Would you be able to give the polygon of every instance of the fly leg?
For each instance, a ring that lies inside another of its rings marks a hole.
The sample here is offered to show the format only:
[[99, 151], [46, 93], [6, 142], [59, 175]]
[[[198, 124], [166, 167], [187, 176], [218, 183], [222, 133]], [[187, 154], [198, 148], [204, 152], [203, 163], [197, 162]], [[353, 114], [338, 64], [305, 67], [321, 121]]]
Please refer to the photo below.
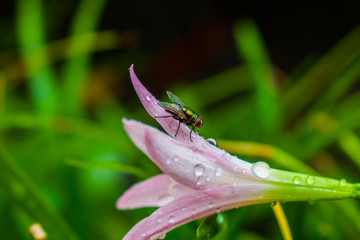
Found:
[[190, 136], [190, 141], [193, 142], [191, 136], [192, 133], [194, 129], [194, 127], [191, 127]]
[[177, 136], [180, 126], [181, 120], [179, 118], [179, 122], [177, 130], [175, 134], [175, 138]]
[[174, 117], [171, 115], [169, 116], [155, 116], [155, 118], [163, 118]]

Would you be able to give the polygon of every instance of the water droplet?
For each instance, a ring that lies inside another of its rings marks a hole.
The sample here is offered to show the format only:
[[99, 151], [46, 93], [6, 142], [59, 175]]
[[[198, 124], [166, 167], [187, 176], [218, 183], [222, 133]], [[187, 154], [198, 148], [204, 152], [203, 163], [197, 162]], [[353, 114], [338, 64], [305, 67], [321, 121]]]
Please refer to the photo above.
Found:
[[157, 222], [161, 223], [163, 220], [161, 217], [158, 217], [157, 220]]
[[215, 170], [215, 176], [221, 176], [223, 171], [222, 172], [222, 168], [221, 167], [217, 167]]
[[216, 140], [212, 138], [208, 138], [207, 141], [209, 144], [210, 145], [213, 147], [218, 145], [217, 144]]
[[295, 176], [293, 179], [293, 183], [296, 184], [300, 184], [302, 180], [300, 176]]
[[213, 207], [214, 202], [210, 201], [208, 207], [211, 208]]
[[194, 215], [197, 211], [195, 208], [192, 208], [192, 212]]
[[313, 176], [308, 176], [306, 179], [306, 183], [309, 185], [311, 185], [315, 183], [315, 177]]
[[191, 135], [191, 139], [193, 140], [197, 138], [198, 134], [196, 132], [192, 132]]
[[147, 95], [146, 94], [146, 99], [149, 101], [151, 101], [150, 97]]
[[174, 223], [175, 221], [175, 216], [170, 216], [168, 221], [170, 222], [168, 223]]
[[205, 178], [203, 176], [199, 176], [201, 177], [198, 177], [197, 182], [198, 187], [199, 186], [203, 184], [204, 184], [205, 180]]
[[194, 167], [194, 172], [196, 176], [200, 176], [203, 175], [205, 168], [202, 164], [196, 164]]
[[252, 166], [252, 171], [257, 177], [262, 178], [267, 178], [270, 174], [270, 168], [268, 164], [262, 161], [261, 161], [254, 163]]
[[279, 203], [277, 201], [274, 201], [270, 203], [271, 208], [272, 207], [274, 207]]
[[175, 162], [179, 162], [177, 161], [179, 160], [177, 156], [175, 156], [174, 159]]
[[235, 180], [232, 182], [232, 186], [238, 186], [239, 185], [237, 181]]
[[217, 213], [221, 212], [221, 208], [216, 208], [216, 213]]
[[164, 239], [166, 237], [166, 233], [160, 233], [157, 238], [158, 239]]
[[181, 209], [184, 211], [186, 211], [188, 209], [185, 207]]
[[169, 164], [167, 165], [171, 164], [171, 159], [169, 157], [166, 161], [166, 164]]
[[148, 234], [145, 232], [141, 234], [143, 235], [142, 236], [144, 237]]
[[340, 186], [345, 186], [347, 183], [348, 182], [344, 179], [341, 179], [339, 182]]
[[247, 172], [245, 171], [247, 170], [243, 169], [240, 171], [244, 174]]
[[225, 152], [222, 156], [222, 158], [226, 160], [226, 161], [230, 161], [231, 157], [231, 155], [229, 153]]

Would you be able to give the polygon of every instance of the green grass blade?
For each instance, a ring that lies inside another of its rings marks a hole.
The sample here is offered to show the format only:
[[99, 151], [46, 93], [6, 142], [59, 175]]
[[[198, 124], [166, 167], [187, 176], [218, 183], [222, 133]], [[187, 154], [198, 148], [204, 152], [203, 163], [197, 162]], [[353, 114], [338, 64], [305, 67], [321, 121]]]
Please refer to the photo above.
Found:
[[65, 163], [72, 166], [85, 169], [99, 169], [117, 171], [134, 175], [143, 179], [150, 176], [146, 173], [146, 172], [136, 167], [121, 163], [117, 161], [96, 162], [88, 162], [80, 161], [72, 159], [67, 159], [66, 158]]
[[[44, 199], [41, 193], [30, 178], [26, 174], [9, 155], [2, 145], [0, 145], [0, 179], [4, 184], [8, 193], [12, 198], [14, 204], [25, 212], [27, 216], [31, 217], [33, 222], [38, 222], [42, 224], [50, 239], [57, 240], [61, 240], [65, 239], [74, 240], [78, 239], [77, 235], [73, 231], [63, 219]], [[27, 229], [22, 230], [27, 232]]]
[[278, 103], [276, 83], [273, 74], [272, 68], [259, 32], [253, 22], [246, 20], [237, 24], [234, 29], [235, 38], [239, 53], [244, 59], [248, 66], [252, 78], [254, 82], [256, 102], [256, 107], [257, 115], [260, 126], [265, 133], [270, 135], [276, 133], [279, 128], [281, 120]]
[[[19, 0], [16, 5], [17, 9], [17, 34], [21, 53], [28, 56], [28, 53], [42, 47], [46, 43], [44, 30], [43, 7], [43, 1], [39, 0], [33, 0], [23, 1]], [[49, 66], [33, 75], [29, 80], [29, 87], [32, 100], [38, 113], [45, 114], [51, 114], [55, 113], [57, 105], [56, 101], [55, 82], [55, 77]], [[27, 72], [34, 72], [34, 69], [38, 69], [38, 65], [47, 65], [48, 60], [47, 51], [36, 51], [36, 54], [33, 54], [25, 58], [25, 67]]]
[[329, 104], [333, 104], [337, 101], [349, 91], [349, 90], [356, 82], [359, 78], [360, 74], [360, 59], [351, 64], [348, 68], [345, 68], [343, 72], [338, 76], [337, 76], [327, 89], [322, 93], [317, 101], [315, 108], [317, 107], [318, 108], [325, 105]]
[[[76, 115], [82, 113], [82, 104], [84, 96], [84, 92], [86, 75], [89, 73], [91, 56], [88, 53], [83, 55], [74, 57], [68, 60], [63, 70], [64, 92], [64, 98], [66, 109], [63, 110], [71, 114]], [[74, 36], [81, 34], [93, 32], [96, 30], [101, 14], [107, 0], [91, 0], [93, 1], [82, 0], [80, 4], [71, 29], [71, 35]], [[95, 37], [89, 38], [85, 41], [72, 41], [68, 49], [67, 54], [72, 57], [78, 48], [85, 49], [84, 52], [90, 52], [85, 50], [87, 49], [92, 49], [94, 44]]]
[[359, 170], [360, 170], [360, 140], [358, 136], [353, 132], [352, 131], [348, 131], [348, 132], [343, 133], [341, 137], [339, 137], [339, 143], [344, 152], [349, 156], [351, 160], [355, 163]]
[[360, 27], [357, 27], [345, 37], [326, 54], [315, 63], [313, 67], [298, 80], [286, 93], [284, 100], [284, 112], [286, 112], [286, 119], [290, 120], [295, 117], [300, 112], [312, 101], [313, 101], [329, 82], [335, 79], [335, 76], [345, 69], [356, 59], [360, 56], [360, 50], [359, 46], [360, 38]]

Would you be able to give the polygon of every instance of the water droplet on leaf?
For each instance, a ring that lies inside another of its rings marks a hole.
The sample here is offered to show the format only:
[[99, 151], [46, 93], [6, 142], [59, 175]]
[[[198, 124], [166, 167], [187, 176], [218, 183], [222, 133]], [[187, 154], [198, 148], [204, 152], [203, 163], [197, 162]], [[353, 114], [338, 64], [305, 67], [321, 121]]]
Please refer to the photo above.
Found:
[[293, 179], [293, 183], [296, 184], [300, 184], [302, 180], [300, 176], [295, 176]]
[[341, 179], [339, 182], [340, 186], [345, 186], [347, 183], [348, 182], [344, 179]]
[[261, 161], [254, 163], [252, 166], [252, 171], [257, 177], [262, 178], [267, 178], [270, 174], [270, 169], [269, 165], [266, 162]]
[[315, 177], [313, 176], [308, 176], [306, 179], [306, 183], [309, 185], [313, 185], [315, 182]]

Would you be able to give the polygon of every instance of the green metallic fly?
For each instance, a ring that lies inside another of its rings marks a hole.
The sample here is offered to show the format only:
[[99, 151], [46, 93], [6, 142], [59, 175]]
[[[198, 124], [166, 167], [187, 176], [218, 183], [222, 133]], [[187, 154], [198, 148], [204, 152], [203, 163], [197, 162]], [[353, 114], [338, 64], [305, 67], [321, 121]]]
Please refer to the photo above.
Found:
[[190, 135], [190, 139], [192, 142], [191, 135], [191, 134], [194, 130], [194, 128], [199, 128], [204, 125], [203, 122], [202, 117], [200, 116], [188, 107], [187, 106], [182, 100], [175, 95], [169, 91], [167, 91], [167, 93], [168, 97], [175, 103], [159, 102], [157, 103], [167, 111], [173, 115], [167, 116], [159, 116], [155, 118], [163, 118], [172, 117], [175, 119], [179, 120], [179, 122], [177, 130], [175, 134], [175, 138], [177, 136], [181, 121], [182, 122], [186, 124], [186, 125], [191, 127]]

